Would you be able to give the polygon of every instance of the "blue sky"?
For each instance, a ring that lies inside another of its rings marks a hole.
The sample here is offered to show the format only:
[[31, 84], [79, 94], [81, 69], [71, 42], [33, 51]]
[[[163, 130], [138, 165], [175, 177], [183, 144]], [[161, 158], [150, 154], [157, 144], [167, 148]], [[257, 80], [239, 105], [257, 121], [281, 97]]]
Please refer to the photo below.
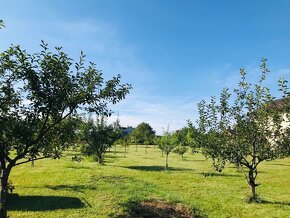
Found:
[[268, 58], [268, 66], [271, 71], [267, 83], [275, 95], [279, 96], [277, 92], [277, 80], [281, 75], [290, 80], [290, 1], [270, 0], [264, 1], [229, 0], [225, 1], [201, 0], [91, 0], [75, 1], [64, 0], [30, 1], [0, 0], [0, 19], [4, 20], [6, 27], [0, 34], [0, 51], [5, 50], [11, 43], [20, 45], [31, 52], [38, 51], [40, 40], [47, 42], [51, 47], [62, 46], [73, 58], [77, 58], [82, 49], [87, 56], [87, 60], [96, 63], [98, 68], [102, 70], [106, 78], [120, 73], [124, 82], [132, 83], [134, 89], [126, 99], [112, 108], [116, 113], [109, 120], [115, 120], [118, 111], [122, 126], [130, 125], [135, 126], [143, 121], [149, 123], [159, 133], [170, 124], [171, 131], [185, 126], [187, 119], [197, 120], [197, 103], [203, 99], [208, 99], [213, 95], [218, 95], [220, 90], [224, 87], [234, 88], [239, 78], [239, 68], [246, 68], [249, 75], [249, 80], [254, 82], [258, 75], [260, 60], [264, 57]]

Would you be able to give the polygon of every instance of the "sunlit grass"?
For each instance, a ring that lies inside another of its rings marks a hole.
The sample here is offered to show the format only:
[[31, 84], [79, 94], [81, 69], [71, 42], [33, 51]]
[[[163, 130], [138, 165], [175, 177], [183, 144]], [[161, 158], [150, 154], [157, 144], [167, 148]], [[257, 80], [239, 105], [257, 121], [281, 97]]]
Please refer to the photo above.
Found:
[[[233, 166], [229, 166], [222, 174], [215, 173], [211, 167], [211, 161], [206, 159], [200, 154], [186, 154], [186, 161], [182, 161], [180, 156], [172, 153], [169, 158], [170, 171], [164, 171], [164, 158], [159, 150], [152, 147], [148, 148], [147, 155], [143, 147], [135, 151], [135, 147], [131, 146], [126, 158], [123, 158], [123, 148], [118, 147], [115, 155], [113, 151], [106, 156], [104, 166], [100, 166], [96, 162], [86, 159], [79, 163], [72, 162], [70, 153], [60, 160], [43, 160], [36, 162], [34, 168], [29, 164], [18, 166], [12, 172], [11, 179], [16, 188], [14, 194], [10, 199], [9, 214], [12, 218], [17, 217], [117, 217], [129, 210], [127, 203], [149, 199], [161, 199], [169, 202], [180, 203], [196, 211], [201, 215], [211, 217], [289, 217], [290, 211], [290, 159], [279, 160], [263, 163], [257, 179], [261, 184], [257, 190], [265, 202], [259, 204], [247, 203], [246, 198], [251, 192], [242, 174]], [[212, 176], [204, 177], [205, 173], [213, 173]]]

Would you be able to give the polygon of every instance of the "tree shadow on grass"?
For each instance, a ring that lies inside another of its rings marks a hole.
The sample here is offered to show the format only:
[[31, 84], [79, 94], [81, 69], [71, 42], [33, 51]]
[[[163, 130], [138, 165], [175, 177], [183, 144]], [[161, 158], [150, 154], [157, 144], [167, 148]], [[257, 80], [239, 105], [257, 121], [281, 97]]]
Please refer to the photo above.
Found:
[[207, 159], [194, 159], [189, 161], [196, 162], [204, 162], [209, 160]]
[[123, 154], [126, 152], [124, 151], [114, 151], [113, 150], [105, 152], [108, 154], [115, 154], [113, 155], [118, 154]]
[[[127, 166], [122, 168], [134, 169], [132, 170], [148, 171], [165, 171], [165, 167], [163, 166]], [[195, 171], [192, 169], [184, 168], [180, 168], [168, 167], [170, 168], [166, 171]]]
[[44, 211], [48, 210], [67, 209], [73, 209], [84, 208], [85, 204], [78, 198], [74, 197], [54, 196], [20, 196], [17, 194], [10, 194], [8, 197], [8, 210], [13, 211]]
[[201, 173], [197, 173], [204, 176], [205, 177], [242, 177], [242, 175], [238, 174], [229, 174], [221, 173], [217, 173], [213, 172], [215, 173], [207, 172], [203, 172]]
[[130, 183], [135, 183], [139, 181], [134, 178], [123, 176], [106, 176], [94, 175], [96, 176], [91, 176], [90, 182], [94, 183], [97, 182], [104, 182], [112, 184], [118, 184], [123, 183], [121, 184]]
[[105, 160], [109, 158], [110, 159], [125, 158], [122, 156], [117, 156], [117, 154], [115, 154], [109, 153], [111, 154], [106, 154], [105, 159]]
[[47, 185], [44, 187], [52, 190], [60, 190], [71, 191], [80, 192], [82, 193], [86, 190], [96, 190], [96, 187], [89, 185], [54, 185], [56, 186], [51, 185]]
[[268, 165], [274, 165], [281, 166], [285, 166], [290, 167], [290, 165], [289, 164], [275, 163], [268, 163]]
[[[144, 159], [150, 159], [148, 160], [152, 159], [156, 159], [155, 158], [149, 157], [141, 157]], [[140, 154], [140, 156], [141, 156], [141, 155]]]
[[74, 169], [93, 169], [90, 167], [78, 165], [70, 165], [72, 166], [68, 166], [65, 168]]
[[286, 202], [276, 201], [271, 201], [262, 199], [261, 202], [258, 203], [263, 204], [268, 204], [283, 205], [290, 206], [290, 202]]
[[[239, 168], [236, 166], [231, 165], [231, 166], [226, 167], [230, 169], [235, 169], [236, 172], [242, 174], [243, 174], [243, 172], [242, 168]], [[267, 174], [268, 172], [260, 170], [258, 170], [258, 173], [261, 174]], [[245, 166], [244, 170], [248, 175], [248, 170]]]

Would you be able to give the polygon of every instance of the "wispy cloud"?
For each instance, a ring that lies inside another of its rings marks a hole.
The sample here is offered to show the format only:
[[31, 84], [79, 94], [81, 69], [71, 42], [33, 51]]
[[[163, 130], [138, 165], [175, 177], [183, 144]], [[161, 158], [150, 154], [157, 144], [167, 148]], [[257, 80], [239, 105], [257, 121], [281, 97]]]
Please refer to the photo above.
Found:
[[170, 130], [173, 131], [181, 128], [187, 125], [186, 119], [190, 119], [195, 121], [197, 118], [197, 102], [190, 97], [183, 96], [159, 97], [154, 97], [150, 98], [146, 97], [133, 97], [131, 96], [123, 102], [124, 103], [113, 108], [117, 112], [108, 120], [111, 122], [115, 121], [119, 112], [119, 116], [121, 124], [125, 126], [136, 126], [142, 122], [147, 122], [155, 129], [158, 134], [162, 134], [162, 128], [166, 129], [169, 124]]
[[[116, 112], [108, 121], [114, 121], [117, 117], [118, 111], [121, 124], [125, 126], [129, 125], [135, 126], [142, 122], [147, 122], [156, 130], [158, 134], [162, 134], [162, 127], [166, 128], [169, 124], [172, 131], [181, 128], [186, 125], [186, 120], [190, 119], [194, 121], [197, 119], [197, 104], [200, 100], [204, 99], [208, 100], [211, 95], [219, 95], [220, 91], [223, 87], [227, 87], [231, 89], [236, 87], [239, 80], [239, 68], [229, 63], [223, 64], [216, 64], [209, 69], [203, 69], [202, 72], [198, 72], [198, 76], [189, 78], [182, 76], [182, 67], [181, 65], [180, 75], [172, 74], [158, 74], [155, 69], [151, 69], [139, 56], [140, 52], [134, 42], [123, 40], [122, 30], [116, 25], [112, 23], [100, 20], [80, 19], [76, 21], [58, 20], [54, 19], [50, 20], [28, 20], [11, 17], [5, 20], [6, 29], [1, 32], [0, 39], [0, 48], [3, 49], [8, 47], [12, 43], [19, 44], [31, 51], [38, 51], [40, 40], [44, 40], [52, 46], [61, 46], [76, 60], [82, 49], [87, 56], [87, 60], [97, 63], [97, 68], [102, 69], [105, 77], [109, 78], [118, 73], [122, 74], [122, 81], [132, 83], [133, 87], [132, 93], [124, 100], [111, 108]], [[280, 69], [269, 72], [268, 83], [272, 91], [277, 90], [277, 79], [282, 75], [289, 80], [290, 68]], [[260, 74], [259, 61], [256, 66], [245, 66], [248, 76], [250, 82], [255, 82]], [[175, 87], [179, 89], [178, 94], [171, 96], [166, 95], [174, 85], [175, 79], [182, 85], [184, 80], [189, 83], [188, 90], [182, 90], [182, 86]], [[164, 75], [173, 78], [170, 85], [163, 81], [165, 91], [161, 90], [156, 80], [162, 80]], [[188, 81], [194, 77], [192, 84]], [[166, 71], [166, 67], [164, 67], [163, 71]], [[186, 76], [190, 77], [191, 73]]]

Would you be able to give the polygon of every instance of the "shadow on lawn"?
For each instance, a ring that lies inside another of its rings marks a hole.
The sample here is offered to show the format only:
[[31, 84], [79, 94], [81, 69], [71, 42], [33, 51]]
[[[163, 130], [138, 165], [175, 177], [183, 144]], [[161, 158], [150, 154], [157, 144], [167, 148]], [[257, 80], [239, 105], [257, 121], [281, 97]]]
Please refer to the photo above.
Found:
[[123, 154], [126, 152], [124, 151], [118, 151], [110, 150], [112, 151], [107, 151], [107, 154], [114, 154], [112, 155], [119, 154]]
[[44, 211], [48, 210], [65, 209], [71, 209], [84, 208], [85, 204], [78, 198], [74, 197], [54, 196], [20, 196], [17, 194], [10, 194], [8, 197], [8, 210], [17, 211]]
[[[133, 170], [150, 171], [165, 171], [165, 167], [163, 166], [130, 166], [124, 167], [123, 165], [123, 168], [133, 169]], [[181, 168], [179, 168], [169, 167], [168, 171], [194, 171], [193, 169]]]
[[86, 190], [96, 190], [96, 187], [88, 185], [54, 185], [56, 186], [51, 185], [47, 185], [44, 187], [52, 190], [62, 190], [69, 191], [82, 192], [82, 193]]
[[191, 160], [189, 161], [196, 162], [204, 162], [209, 160], [207, 159], [193, 159], [195, 160]]
[[117, 154], [109, 153], [108, 155], [107, 153], [104, 160], [109, 159], [107, 158], [111, 159], [124, 158], [123, 156], [117, 156]]
[[267, 165], [274, 165], [281, 166], [285, 166], [290, 167], [290, 165], [289, 164], [275, 163], [270, 163]]
[[268, 204], [283, 205], [290, 206], [290, 202], [286, 202], [274, 201], [263, 200], [259, 203], [262, 204]]
[[238, 174], [229, 174], [221, 173], [217, 173], [213, 172], [215, 173], [207, 172], [203, 172], [198, 174], [205, 176], [203, 177], [242, 177], [242, 175]]
[[90, 182], [94, 183], [95, 184], [97, 182], [104, 182], [112, 184], [118, 184], [123, 183], [121, 184], [132, 183], [136, 183], [139, 181], [134, 178], [123, 176], [107, 176], [93, 175], [95, 176], [91, 176]]
[[70, 165], [72, 166], [68, 166], [65, 168], [74, 169], [93, 169], [90, 167], [78, 165]]

